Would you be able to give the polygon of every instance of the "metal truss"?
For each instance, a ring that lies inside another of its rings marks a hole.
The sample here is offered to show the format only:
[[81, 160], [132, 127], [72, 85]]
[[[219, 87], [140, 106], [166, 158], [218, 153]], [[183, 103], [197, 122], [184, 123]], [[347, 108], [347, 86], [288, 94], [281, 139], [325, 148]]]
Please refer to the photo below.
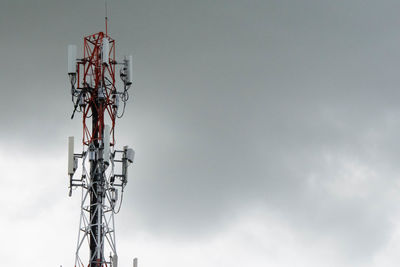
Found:
[[[96, 190], [97, 184], [93, 183], [93, 178], [87, 170], [87, 159], [88, 151], [85, 151], [81, 154], [76, 154], [75, 156], [82, 159], [82, 174], [81, 179], [74, 179], [73, 187], [81, 187], [81, 207], [79, 227], [75, 260], [75, 267], [85, 267], [85, 262], [94, 263], [100, 267], [112, 266], [116, 267], [117, 255], [115, 232], [115, 227], [114, 214], [118, 213], [122, 204], [123, 192], [126, 182], [124, 172], [121, 174], [114, 174], [115, 163], [121, 163], [123, 170], [125, 165], [130, 164], [127, 162], [126, 149], [119, 151], [112, 152], [111, 165], [107, 168], [103, 162], [97, 161], [95, 169], [97, 169], [103, 174], [101, 186], [102, 190]], [[89, 246], [89, 240], [94, 240], [96, 247], [96, 252], [89, 259], [79, 252], [84, 251], [85, 245]], [[103, 200], [99, 203], [90, 204], [90, 194], [96, 194], [96, 198]], [[95, 236], [92, 231], [93, 227], [101, 230]], [[118, 199], [118, 187], [121, 187], [121, 200]], [[99, 214], [100, 218], [91, 217], [94, 208], [94, 214]], [[113, 160], [119, 152], [121, 155], [121, 159]], [[110, 255], [108, 260], [106, 255]]]
[[[84, 37], [83, 57], [76, 58], [76, 46], [72, 45], [68, 46], [68, 75], [70, 79], [72, 100], [74, 107], [71, 118], [77, 113], [82, 113], [83, 132], [82, 137], [83, 150], [82, 154], [74, 154], [73, 136], [69, 140], [68, 173], [70, 177], [70, 197], [73, 189], [81, 187], [81, 211], [75, 263], [75, 267], [117, 267], [117, 258], [115, 234], [114, 214], [118, 213], [121, 206], [124, 189], [127, 183], [127, 168], [133, 161], [134, 151], [126, 146], [121, 150], [115, 150], [115, 129], [116, 119], [123, 116], [126, 103], [129, 98], [128, 90], [132, 84], [132, 56], [126, 57], [120, 62], [115, 61], [115, 40], [108, 35], [106, 26], [106, 32], [100, 32]], [[123, 83], [123, 90], [117, 90], [115, 77], [117, 64], [121, 66], [120, 77]], [[79, 158], [82, 162], [82, 175], [79, 179], [73, 178], [78, 165]], [[90, 254], [85, 259], [80, 252], [87, 246]], [[121, 164], [122, 173], [114, 174], [115, 164]], [[123, 109], [119, 111], [120, 100], [123, 104]], [[122, 196], [118, 201], [118, 191]], [[105, 259], [110, 255], [109, 260]]]

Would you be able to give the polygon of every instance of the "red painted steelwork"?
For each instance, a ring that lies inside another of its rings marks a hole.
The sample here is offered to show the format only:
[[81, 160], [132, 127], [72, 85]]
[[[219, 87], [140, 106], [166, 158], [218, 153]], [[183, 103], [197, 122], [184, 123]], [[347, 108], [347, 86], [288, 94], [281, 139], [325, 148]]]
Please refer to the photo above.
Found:
[[[93, 141], [102, 139], [104, 124], [106, 123], [111, 125], [111, 146], [115, 144], [114, 130], [116, 115], [116, 110], [113, 109], [113, 105], [116, 101], [113, 95], [116, 91], [115, 82], [115, 40], [101, 32], [84, 37], [84, 55], [82, 59], [78, 60], [77, 67], [78, 76], [77, 83], [77, 89], [81, 89], [85, 92], [84, 97], [84, 103], [86, 104], [82, 110], [83, 118], [83, 137], [82, 141], [84, 145], [88, 145]], [[107, 38], [109, 42], [109, 60], [108, 64], [102, 63], [102, 48], [103, 38]], [[90, 117], [95, 108], [99, 117], [97, 125], [93, 125], [91, 130], [86, 120]], [[96, 101], [98, 94], [98, 88], [104, 87], [104, 100], [100, 102]], [[97, 138], [92, 137], [97, 134]]]

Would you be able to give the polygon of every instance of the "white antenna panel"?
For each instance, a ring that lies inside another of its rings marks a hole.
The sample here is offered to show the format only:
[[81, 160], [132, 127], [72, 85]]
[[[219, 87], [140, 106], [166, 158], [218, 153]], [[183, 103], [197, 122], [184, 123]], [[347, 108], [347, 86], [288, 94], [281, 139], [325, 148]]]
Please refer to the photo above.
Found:
[[68, 173], [69, 175], [73, 175], [74, 173], [74, 166], [75, 168], [74, 159], [74, 137], [72, 136], [71, 135], [68, 139]]
[[109, 164], [110, 158], [110, 133], [111, 129], [109, 125], [105, 125], [104, 127], [103, 140], [104, 147], [103, 152], [103, 160], [108, 164]]
[[126, 83], [127, 85], [131, 85], [132, 83], [133, 78], [133, 74], [132, 61], [133, 63], [132, 55], [129, 55], [127, 59], [127, 72]]
[[112, 255], [112, 267], [118, 267], [118, 257], [115, 253], [113, 257]]
[[77, 50], [76, 45], [68, 45], [68, 74], [75, 74], [76, 72], [76, 58]]
[[109, 42], [107, 38], [103, 38], [102, 43], [102, 62], [103, 64], [107, 64], [108, 66], [109, 62]]

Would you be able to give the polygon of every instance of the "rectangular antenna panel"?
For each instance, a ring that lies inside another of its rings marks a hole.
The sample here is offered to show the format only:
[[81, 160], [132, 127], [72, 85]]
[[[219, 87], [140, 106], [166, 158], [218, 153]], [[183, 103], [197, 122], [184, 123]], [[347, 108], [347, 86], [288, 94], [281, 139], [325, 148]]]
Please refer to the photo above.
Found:
[[136, 258], [134, 258], [133, 263], [133, 267], [138, 267], [138, 259]]
[[77, 50], [76, 45], [68, 45], [68, 74], [72, 74], [76, 73], [76, 58]]
[[126, 79], [126, 83], [127, 85], [131, 85], [132, 84], [133, 76], [133, 70], [132, 66], [133, 64], [133, 60], [132, 55], [129, 55], [127, 59], [127, 71], [126, 75], [127, 75]]
[[111, 129], [109, 125], [105, 125], [104, 127], [103, 140], [104, 145], [103, 154], [103, 158], [104, 162], [109, 163], [110, 159], [110, 133]]
[[118, 267], [118, 257], [115, 253], [113, 257], [112, 255], [112, 267]]
[[103, 64], [107, 64], [108, 66], [109, 62], [109, 42], [107, 38], [103, 38], [102, 43], [102, 62]]
[[72, 136], [71, 135], [68, 139], [68, 173], [69, 175], [73, 175], [74, 173], [74, 141], [74, 137]]

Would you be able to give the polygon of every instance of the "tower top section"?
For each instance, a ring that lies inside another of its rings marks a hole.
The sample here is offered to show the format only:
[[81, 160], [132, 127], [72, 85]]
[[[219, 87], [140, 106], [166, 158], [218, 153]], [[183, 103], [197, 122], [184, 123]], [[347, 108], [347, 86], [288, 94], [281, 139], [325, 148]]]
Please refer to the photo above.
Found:
[[[77, 56], [76, 46], [70, 45], [68, 49], [68, 73], [71, 84], [71, 91], [74, 108], [71, 118], [73, 118], [76, 112], [81, 112], [83, 119], [83, 135], [82, 140], [83, 144], [88, 146], [91, 143], [102, 139], [104, 126], [107, 122], [111, 127], [111, 147], [115, 142], [115, 135], [114, 135], [116, 119], [122, 117], [125, 107], [126, 101], [129, 99], [128, 90], [132, 84], [132, 56], [125, 57], [122, 61], [116, 62], [115, 40], [108, 35], [106, 27], [106, 33], [100, 32], [93, 34], [84, 37], [82, 58]], [[122, 90], [117, 90], [116, 83], [116, 73], [118, 64], [121, 66], [120, 74], [123, 84]], [[99, 115], [98, 125], [92, 125], [92, 128], [88, 127], [86, 120], [92, 116], [93, 113]], [[123, 104], [123, 109], [119, 113], [119, 107], [121, 101]], [[107, 27], [107, 16], [106, 18], [106, 25]]]

